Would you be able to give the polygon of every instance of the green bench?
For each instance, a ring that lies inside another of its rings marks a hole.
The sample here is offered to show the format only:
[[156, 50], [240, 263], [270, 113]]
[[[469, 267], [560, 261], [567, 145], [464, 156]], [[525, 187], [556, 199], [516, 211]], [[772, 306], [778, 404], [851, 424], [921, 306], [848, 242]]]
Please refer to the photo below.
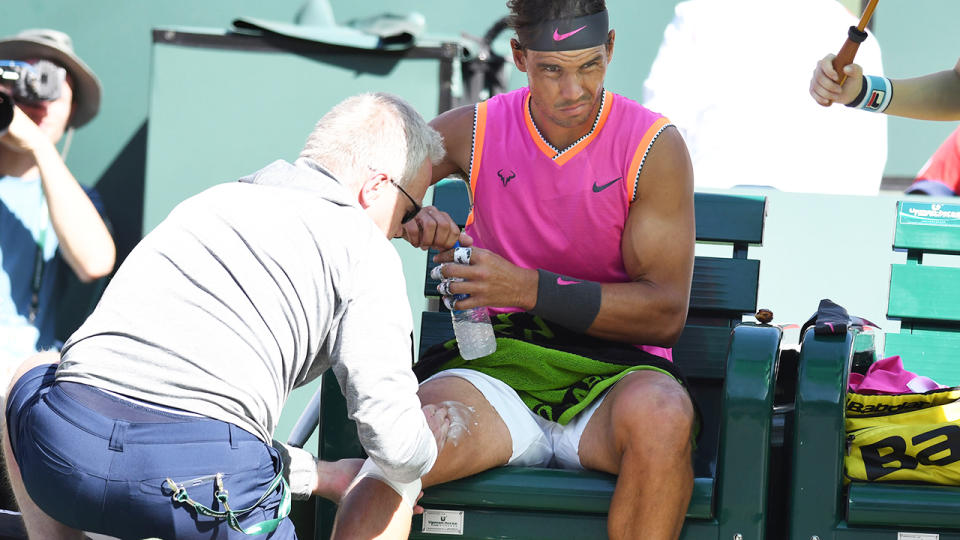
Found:
[[[696, 259], [688, 322], [674, 350], [674, 360], [687, 376], [703, 417], [703, 427], [694, 458], [695, 484], [682, 539], [728, 538], [759, 539], [765, 535], [775, 362], [781, 336], [779, 328], [763, 325], [740, 324], [743, 315], [755, 312], [759, 261], [746, 258], [748, 246], [761, 244], [765, 209], [764, 198], [696, 193], [697, 241], [731, 245], [731, 257], [700, 257]], [[432, 517], [442, 510], [462, 512], [463, 538], [560, 539], [606, 539], [606, 516], [616, 477], [598, 472], [504, 467], [428, 489], [420, 502]], [[345, 408], [335, 380], [324, 374], [321, 404], [320, 458], [331, 459], [362, 455], [353, 425], [345, 420]], [[464, 223], [469, 212], [465, 183], [448, 179], [434, 187], [434, 205], [450, 213], [458, 223]], [[449, 312], [424, 312], [422, 318], [420, 352], [453, 336]], [[332, 504], [320, 500], [317, 521], [318, 538], [328, 538], [335, 509]], [[410, 538], [448, 537], [423, 531], [423, 517], [415, 516]], [[436, 282], [429, 279], [432, 253], [428, 254], [425, 295], [436, 297]]]
[[885, 348], [870, 347], [882, 341], [856, 329], [839, 336], [817, 336], [811, 329], [806, 332], [802, 344], [796, 398], [789, 528], [792, 540], [906, 540], [960, 540], [960, 487], [853, 482], [846, 489], [841, 482], [845, 444], [844, 417], [846, 382], [855, 360], [900, 355], [906, 369], [951, 386], [960, 385], [960, 269], [928, 263], [946, 254], [960, 255], [960, 205], [908, 201], [898, 203], [894, 249], [906, 251], [906, 263], [892, 265], [887, 316], [901, 321], [901, 332], [884, 335]]

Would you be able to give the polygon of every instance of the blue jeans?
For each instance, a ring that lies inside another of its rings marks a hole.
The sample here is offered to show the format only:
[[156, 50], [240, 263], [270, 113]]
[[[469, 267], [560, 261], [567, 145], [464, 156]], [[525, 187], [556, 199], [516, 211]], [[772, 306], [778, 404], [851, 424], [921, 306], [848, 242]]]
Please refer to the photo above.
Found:
[[[280, 453], [250, 433], [223, 421], [152, 409], [85, 385], [54, 382], [56, 365], [34, 367], [16, 383], [8, 399], [6, 415], [12, 449], [30, 498], [49, 516], [70, 527], [122, 538], [205, 539], [244, 539], [255, 538], [231, 529], [224, 520], [200, 515], [187, 505], [173, 501], [167, 478], [185, 485], [192, 499], [215, 510], [223, 510], [214, 497], [214, 475], [220, 472], [233, 510], [249, 507], [262, 496], [280, 468]], [[252, 512], [240, 517], [242, 528], [276, 517], [282, 494], [278, 487]], [[272, 533], [254, 537], [278, 540], [297, 539], [292, 522], [287, 518]]]

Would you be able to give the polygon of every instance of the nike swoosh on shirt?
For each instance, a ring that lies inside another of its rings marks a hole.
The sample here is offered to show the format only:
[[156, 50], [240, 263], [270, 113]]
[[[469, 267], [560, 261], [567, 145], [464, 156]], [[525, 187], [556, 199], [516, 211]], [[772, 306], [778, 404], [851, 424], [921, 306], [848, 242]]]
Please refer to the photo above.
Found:
[[561, 41], [573, 35], [587, 27], [585, 25], [575, 30], [564, 34], [559, 34], [559, 28], [555, 29], [553, 36], [554, 41]]
[[557, 277], [557, 284], [562, 286], [566, 285], [570, 285], [582, 283], [581, 281], [569, 281], [565, 280], [561, 277]]
[[594, 192], [599, 192], [603, 190], [612, 185], [618, 181], [622, 179], [622, 177], [619, 177], [603, 185], [598, 185], [595, 181], [592, 188]]

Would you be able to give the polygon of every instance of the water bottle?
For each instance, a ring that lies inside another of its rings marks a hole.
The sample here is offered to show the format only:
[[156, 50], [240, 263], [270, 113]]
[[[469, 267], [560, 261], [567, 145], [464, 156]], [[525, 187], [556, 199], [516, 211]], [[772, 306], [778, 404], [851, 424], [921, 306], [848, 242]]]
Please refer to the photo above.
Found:
[[[444, 304], [451, 310], [452, 323], [461, 355], [466, 360], [471, 360], [491, 354], [496, 351], [497, 345], [487, 307], [480, 307], [462, 310], [453, 309], [455, 302], [468, 298], [468, 294], [458, 294], [444, 297]], [[442, 265], [434, 268], [431, 272], [431, 277], [438, 280], [457, 281], [463, 281], [458, 278], [445, 278], [442, 274]], [[455, 248], [461, 247], [457, 241]]]
[[[452, 323], [461, 356], [466, 360], [471, 360], [489, 355], [496, 351], [497, 345], [487, 308], [482, 306], [463, 310], [451, 309]], [[452, 297], [456, 300], [462, 300], [470, 295], [459, 294]]]

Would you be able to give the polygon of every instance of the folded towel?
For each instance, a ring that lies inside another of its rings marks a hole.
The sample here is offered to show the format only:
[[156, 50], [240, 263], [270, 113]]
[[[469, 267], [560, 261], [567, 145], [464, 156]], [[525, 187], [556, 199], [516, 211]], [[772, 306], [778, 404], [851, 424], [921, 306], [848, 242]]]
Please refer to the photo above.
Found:
[[683, 376], [672, 362], [628, 344], [604, 340], [569, 331], [528, 313], [506, 313], [495, 316], [493, 320], [498, 349], [493, 354], [473, 360], [465, 360], [460, 356], [455, 339], [433, 346], [424, 354], [413, 370], [421, 381], [439, 371], [455, 368], [473, 369], [498, 379], [512, 387], [531, 410], [545, 419], [565, 425], [606, 390], [629, 373], [640, 370], [653, 370], [671, 376], [686, 386]]

